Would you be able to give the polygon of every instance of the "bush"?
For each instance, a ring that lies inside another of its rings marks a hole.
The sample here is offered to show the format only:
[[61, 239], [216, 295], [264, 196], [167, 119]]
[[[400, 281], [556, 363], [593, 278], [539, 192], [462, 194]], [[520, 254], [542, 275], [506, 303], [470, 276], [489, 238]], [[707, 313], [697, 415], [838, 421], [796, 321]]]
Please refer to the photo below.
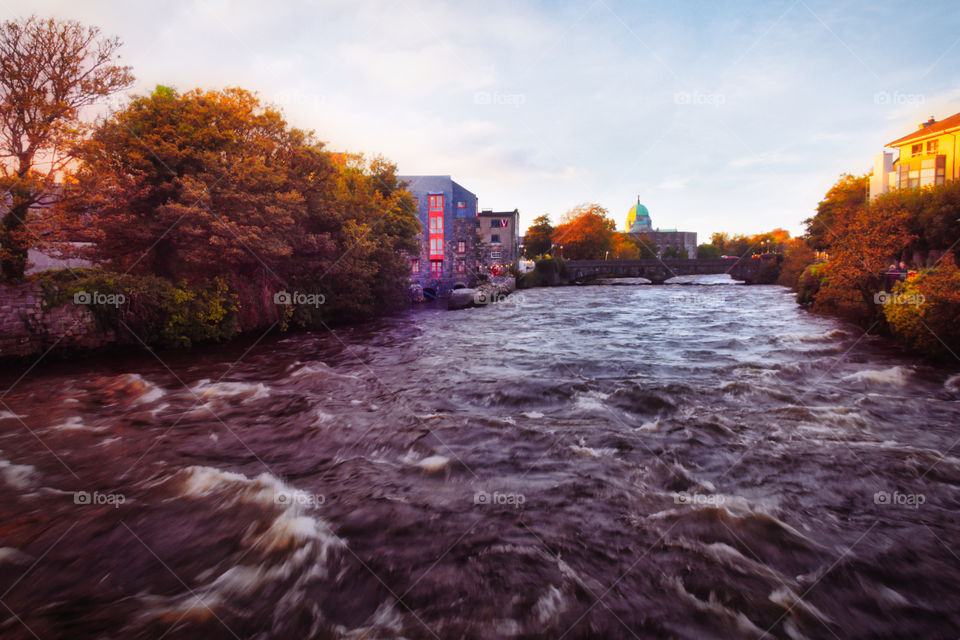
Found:
[[[35, 276], [45, 291], [48, 307], [74, 303], [78, 299], [90, 309], [101, 331], [114, 331], [121, 337], [133, 332], [132, 341], [165, 348], [188, 347], [196, 343], [219, 342], [235, 337], [240, 332], [236, 296], [224, 280], [216, 278], [188, 287], [183, 283], [176, 285], [166, 279], [150, 275], [119, 274], [96, 269], [43, 271]], [[112, 296], [116, 303], [82, 302], [84, 295]]]
[[948, 258], [943, 260], [937, 268], [923, 271], [915, 277], [898, 284], [883, 307], [883, 312], [892, 333], [911, 348], [929, 355], [945, 357], [953, 353], [960, 353], [960, 272], [952, 261]]
[[803, 306], [808, 306], [814, 303], [817, 295], [825, 279], [823, 272], [824, 263], [818, 263], [810, 265], [804, 269], [799, 278], [797, 285], [797, 303]]

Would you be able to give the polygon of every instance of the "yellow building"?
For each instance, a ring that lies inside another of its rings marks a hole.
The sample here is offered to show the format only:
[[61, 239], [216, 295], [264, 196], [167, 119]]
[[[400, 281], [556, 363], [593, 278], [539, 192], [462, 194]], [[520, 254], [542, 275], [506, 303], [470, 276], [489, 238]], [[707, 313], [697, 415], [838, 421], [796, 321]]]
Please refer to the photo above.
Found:
[[870, 199], [890, 190], [942, 184], [949, 180], [960, 179], [960, 168], [957, 163], [960, 158], [960, 112], [937, 122], [933, 117], [920, 125], [918, 130], [884, 145], [898, 151], [898, 157], [894, 158], [894, 153], [886, 152], [877, 156], [870, 184]]

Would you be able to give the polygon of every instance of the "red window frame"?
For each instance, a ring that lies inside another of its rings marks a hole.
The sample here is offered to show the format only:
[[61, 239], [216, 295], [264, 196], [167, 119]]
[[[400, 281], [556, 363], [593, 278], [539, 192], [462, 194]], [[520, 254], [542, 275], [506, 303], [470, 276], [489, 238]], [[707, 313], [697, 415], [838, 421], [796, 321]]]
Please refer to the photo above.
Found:
[[428, 227], [429, 243], [429, 256], [431, 261], [443, 258], [443, 248], [444, 226], [443, 222], [444, 214], [444, 194], [433, 194], [428, 196], [428, 211], [429, 223]]
[[465, 261], [462, 259], [458, 259], [456, 265], [456, 269], [457, 273], [464, 273], [465, 271]]
[[457, 252], [460, 253], [465, 253], [466, 248], [465, 245], [465, 241], [462, 240], [457, 242]]
[[430, 273], [431, 277], [442, 277], [443, 271], [443, 260], [430, 260]]
[[420, 273], [420, 260], [418, 259], [414, 259], [412, 260], [411, 261], [411, 273], [417, 274]]

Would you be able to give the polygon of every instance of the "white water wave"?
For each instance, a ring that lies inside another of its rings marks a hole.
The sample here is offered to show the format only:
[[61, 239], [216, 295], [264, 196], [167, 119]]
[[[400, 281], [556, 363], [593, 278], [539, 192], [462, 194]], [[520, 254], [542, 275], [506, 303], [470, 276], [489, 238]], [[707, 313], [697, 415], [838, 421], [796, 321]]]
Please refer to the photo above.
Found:
[[241, 397], [243, 403], [264, 398], [269, 396], [269, 389], [262, 383], [252, 383], [232, 381], [214, 383], [209, 379], [202, 379], [191, 388], [197, 396], [208, 399]]
[[586, 447], [585, 438], [580, 438], [578, 445], [571, 445], [570, 448], [574, 453], [591, 458], [599, 458], [612, 455], [618, 451], [614, 448], [595, 448], [587, 446]]
[[24, 489], [32, 485], [36, 471], [33, 466], [16, 464], [6, 460], [0, 459], [0, 475], [8, 485], [20, 489]]
[[899, 366], [895, 366], [890, 368], [879, 370], [865, 370], [853, 373], [843, 377], [844, 381], [891, 385], [903, 387], [908, 383], [912, 371], [908, 368]]

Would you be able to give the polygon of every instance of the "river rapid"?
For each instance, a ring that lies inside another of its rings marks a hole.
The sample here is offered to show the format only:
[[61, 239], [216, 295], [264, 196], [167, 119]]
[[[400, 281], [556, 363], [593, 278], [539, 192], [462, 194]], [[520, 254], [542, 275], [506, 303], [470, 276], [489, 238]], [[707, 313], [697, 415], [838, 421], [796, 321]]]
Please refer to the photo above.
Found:
[[686, 286], [588, 286], [523, 291], [492, 307], [452, 312], [427, 308], [357, 327], [179, 352], [102, 357], [32, 368], [6, 366], [0, 379], [0, 524], [0, 638], [957, 638], [960, 622], [960, 375], [904, 355], [883, 339], [800, 309], [782, 287], [741, 286], [715, 276]]

